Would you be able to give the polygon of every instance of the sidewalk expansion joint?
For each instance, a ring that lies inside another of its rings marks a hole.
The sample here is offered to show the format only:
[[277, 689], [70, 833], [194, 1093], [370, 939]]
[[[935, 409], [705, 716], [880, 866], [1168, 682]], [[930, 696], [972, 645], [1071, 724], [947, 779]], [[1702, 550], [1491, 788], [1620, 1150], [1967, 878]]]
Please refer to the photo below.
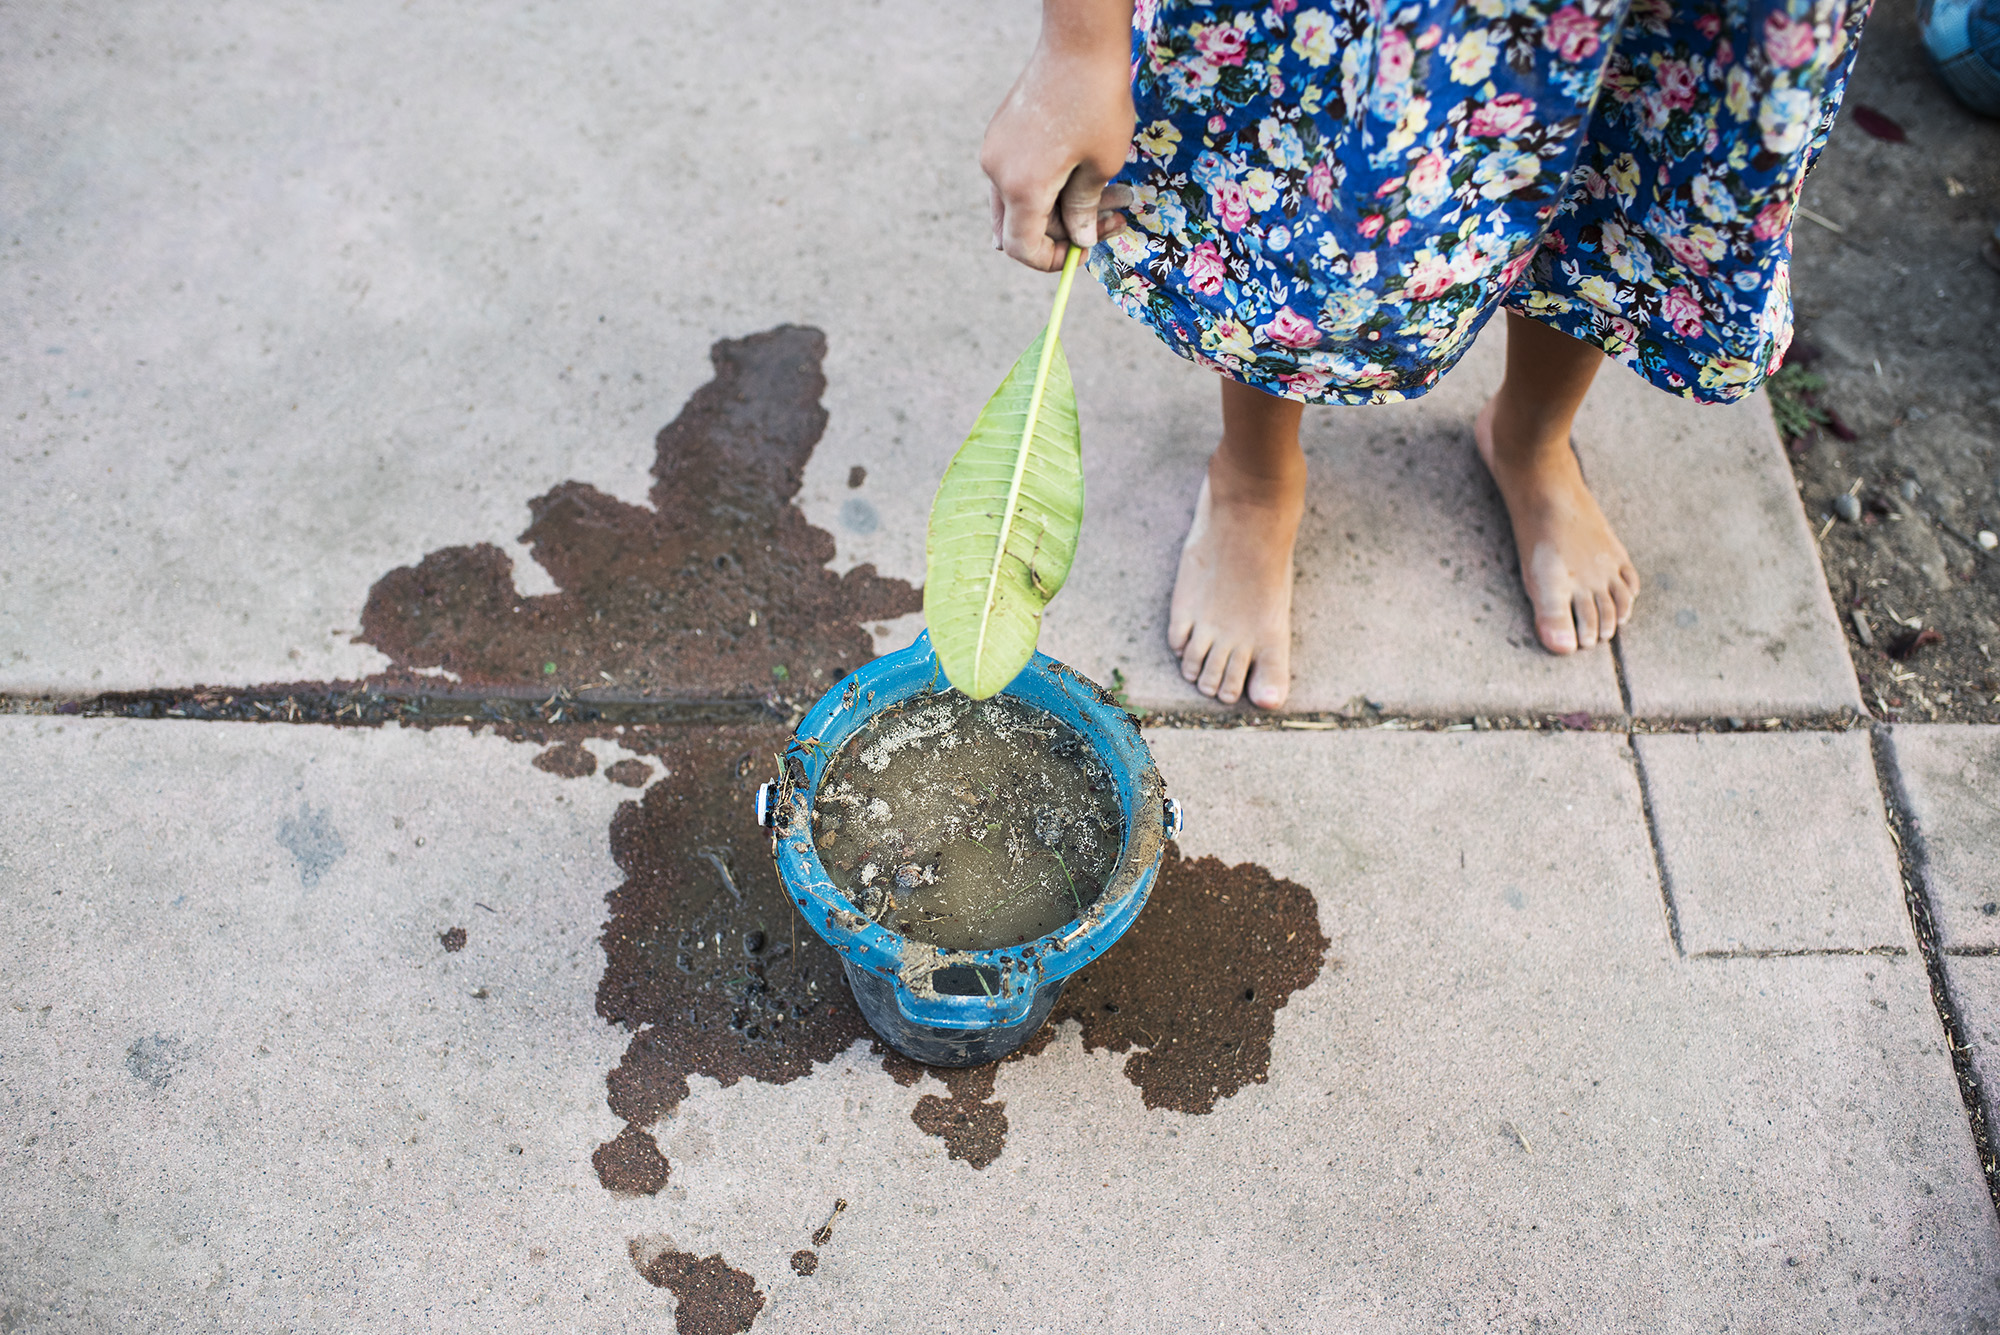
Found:
[[1640, 794], [1644, 823], [1659, 885], [1669, 938], [1677, 956], [1687, 957], [1670, 873], [1664, 856], [1650, 781], [1646, 765], [1638, 747], [1631, 742], [1633, 734], [1628, 733], [1628, 754]]
[[[592, 689], [518, 687], [481, 691], [379, 686], [356, 682], [301, 682], [245, 687], [164, 687], [150, 690], [83, 694], [0, 694], [0, 714], [375, 726], [393, 721], [429, 725], [512, 723], [715, 724], [782, 721], [794, 727], [813, 699], [783, 695], [668, 698], [616, 694]], [[1639, 718], [1588, 713], [1394, 714], [1368, 704], [1350, 710], [1291, 713], [1206, 710], [1128, 710], [1146, 730], [1198, 730], [1613, 733], [1631, 735], [1764, 732], [1843, 732], [1874, 724], [1871, 718], [1851, 710], [1762, 717], [1724, 716]]]
[[1809, 958], [1816, 957], [1903, 957], [1910, 953], [1904, 946], [1882, 945], [1867, 947], [1789, 948], [1725, 950], [1705, 950], [1690, 954], [1685, 957], [1692, 960], [1717, 960]]
[[1938, 1015], [1972, 1133], [1975, 1151], [1996, 1210], [2000, 1214], [2000, 1165], [1979, 1072], [1973, 1062], [1969, 1031], [1953, 997], [1944, 957], [1961, 952], [1941, 949], [1928, 890], [1928, 854], [1896, 761], [1893, 740], [1885, 727], [1871, 728], [1871, 748], [1883, 800], [1888, 829], [1897, 850], [1905, 902], [1927, 972], [1933, 1002]]

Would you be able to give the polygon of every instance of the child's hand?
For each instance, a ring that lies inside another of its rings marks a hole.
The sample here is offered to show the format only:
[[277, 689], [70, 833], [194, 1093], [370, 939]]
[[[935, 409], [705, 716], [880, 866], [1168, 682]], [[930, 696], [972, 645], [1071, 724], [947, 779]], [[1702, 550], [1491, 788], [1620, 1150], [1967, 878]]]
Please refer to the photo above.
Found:
[[1087, 248], [1126, 224], [1114, 210], [1131, 204], [1129, 188], [1105, 185], [1125, 164], [1136, 124], [1130, 85], [1131, 0], [1045, 0], [1042, 34], [1029, 63], [990, 123], [981, 151], [981, 166], [991, 180], [995, 246], [1022, 263], [1045, 272], [1061, 269], [1069, 243]]

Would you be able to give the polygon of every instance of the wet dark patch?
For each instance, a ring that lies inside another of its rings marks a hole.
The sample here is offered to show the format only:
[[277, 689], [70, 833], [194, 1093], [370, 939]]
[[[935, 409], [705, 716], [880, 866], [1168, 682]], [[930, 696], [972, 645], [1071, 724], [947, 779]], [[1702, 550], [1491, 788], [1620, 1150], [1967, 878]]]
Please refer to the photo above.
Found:
[[727, 1087], [746, 1077], [777, 1084], [803, 1076], [869, 1032], [849, 993], [838, 956], [800, 922], [776, 875], [766, 834], [753, 823], [753, 795], [758, 782], [776, 772], [776, 755], [788, 735], [775, 727], [707, 730], [666, 743], [658, 752], [669, 770], [639, 801], [622, 805], [611, 827], [612, 852], [626, 878], [610, 895], [611, 918], [602, 938], [608, 962], [596, 1003], [603, 1018], [637, 1031], [608, 1081], [611, 1110], [634, 1125], [651, 1125], [687, 1097], [689, 1075], [705, 1074]]
[[456, 953], [462, 950], [467, 942], [467, 932], [463, 926], [455, 926], [437, 934], [439, 941], [446, 953]]
[[648, 1282], [672, 1293], [676, 1299], [675, 1323], [678, 1335], [734, 1335], [749, 1330], [766, 1302], [753, 1277], [728, 1266], [718, 1253], [700, 1259], [687, 1252], [664, 1250], [647, 1260], [642, 1243], [636, 1239], [628, 1246], [634, 1265]]
[[[1225, 865], [1215, 858], [1185, 859], [1169, 844], [1148, 904], [1131, 929], [1100, 959], [1070, 980], [1043, 1030], [1004, 1061], [1020, 1061], [1044, 1051], [1066, 1019], [1079, 1022], [1085, 1048], [1133, 1053], [1123, 1067], [1147, 1106], [1200, 1115], [1249, 1084], [1267, 1081], [1276, 1011], [1319, 975], [1330, 942], [1320, 930], [1312, 892], [1252, 864]], [[1008, 1127], [1003, 1101], [992, 1100], [998, 1064], [960, 1069], [927, 1068], [876, 1041], [873, 1050], [892, 1079], [908, 1088], [929, 1075], [943, 1082], [950, 1097], [923, 1096], [910, 1116], [921, 1129], [944, 1140], [950, 1157], [984, 1169], [1003, 1151]]]
[[536, 756], [531, 763], [538, 769], [565, 778], [587, 777], [596, 772], [597, 764], [595, 756], [577, 741], [566, 741], [553, 746]]
[[652, 767], [642, 760], [628, 758], [615, 762], [605, 769], [605, 778], [613, 783], [632, 788], [643, 788], [653, 775]]
[[132, 1076], [155, 1089], [165, 1089], [173, 1076], [179, 1072], [186, 1060], [185, 1044], [176, 1036], [153, 1035], [140, 1037], [127, 1048], [126, 1066]]
[[414, 669], [447, 668], [465, 685], [636, 691], [655, 698], [757, 693], [818, 668], [830, 682], [873, 655], [863, 622], [917, 611], [921, 595], [906, 582], [879, 578], [867, 564], [839, 576], [824, 566], [836, 554], [832, 536], [810, 525], [791, 501], [827, 419], [822, 407], [824, 338], [817, 330], [788, 326], [713, 346], [714, 376], [659, 435], [650, 508], [631, 506], [578, 481], [566, 482], [528, 504], [533, 520], [521, 537], [561, 591], [523, 598], [514, 589], [509, 558], [492, 544], [442, 549], [377, 581], [363, 610], [361, 639], [380, 648], [395, 664], [379, 683], [422, 681]]
[[[565, 719], [587, 736], [611, 736], [614, 713], [602, 696], [700, 702], [770, 700], [780, 684], [808, 695], [873, 655], [865, 623], [918, 610], [920, 592], [862, 565], [841, 576], [825, 568], [836, 544], [790, 503], [824, 424], [823, 336], [810, 328], [784, 327], [713, 346], [715, 375], [657, 437], [651, 508], [630, 506], [573, 480], [530, 502], [532, 522], [522, 537], [560, 591], [527, 598], [515, 593], [508, 557], [492, 545], [444, 549], [383, 577], [370, 592], [360, 638], [389, 654], [394, 667], [370, 683], [377, 693], [428, 682], [419, 669], [448, 668], [462, 691], [545, 692], [529, 721], [491, 715], [502, 735], [541, 742]], [[751, 818], [755, 784], [774, 773], [785, 732], [773, 722], [709, 728], [620, 728], [618, 742], [661, 759], [668, 773], [657, 782], [644, 760], [622, 760], [605, 771], [611, 781], [649, 789], [614, 818], [611, 844], [626, 881], [611, 894], [598, 1012], [634, 1035], [608, 1082], [610, 1108], [635, 1128], [650, 1126], [687, 1096], [689, 1075], [784, 1082], [805, 1074], [867, 1032], [832, 951], [800, 924], [777, 882], [766, 837]], [[542, 769], [581, 775], [596, 767], [572, 734], [535, 760]]]
[[282, 818], [276, 833], [277, 841], [294, 857], [302, 889], [315, 888], [324, 875], [346, 852], [344, 840], [330, 822], [328, 809], [311, 807], [302, 800], [296, 815]]
[[1316, 902], [1310, 890], [1253, 864], [1227, 865], [1212, 857], [1185, 859], [1169, 845], [1148, 905], [1124, 937], [1092, 965], [1071, 979], [1045, 1027], [1024, 1051], [1043, 1049], [1065, 1019], [1080, 1023], [1084, 1048], [1131, 1052], [1123, 1071], [1140, 1090], [1146, 1107], [1205, 1114], [1247, 1085], [1267, 1081], [1276, 1011], [1319, 975], [1330, 941], [1319, 929]]
[[945, 1140], [948, 1157], [966, 1162], [974, 1169], [982, 1169], [994, 1161], [1004, 1148], [1008, 1122], [1004, 1114], [1005, 1102], [992, 1100], [998, 1063], [968, 1068], [929, 1068], [887, 1047], [878, 1039], [871, 1050], [881, 1058], [884, 1071], [902, 1087], [913, 1086], [929, 1074], [944, 1084], [950, 1097], [942, 1099], [926, 1093], [912, 1111], [911, 1119], [921, 1130]]
[[931, 1072], [943, 1081], [949, 1093], [947, 1100], [925, 1093], [911, 1113], [912, 1122], [928, 1134], [944, 1140], [948, 1157], [963, 1161], [974, 1169], [983, 1169], [997, 1159], [1004, 1147], [1009, 1124], [1004, 1112], [1005, 1101], [992, 1100], [997, 1063], [979, 1067], [935, 1070]]
[[795, 1273], [802, 1277], [809, 1277], [816, 1272], [819, 1260], [816, 1252], [810, 1249], [801, 1249], [791, 1254], [790, 1263]]
[[652, 1135], [648, 1131], [629, 1125], [613, 1139], [599, 1146], [592, 1156], [592, 1164], [602, 1185], [610, 1191], [643, 1195], [654, 1195], [665, 1186], [669, 1178], [670, 1164], [661, 1153]]

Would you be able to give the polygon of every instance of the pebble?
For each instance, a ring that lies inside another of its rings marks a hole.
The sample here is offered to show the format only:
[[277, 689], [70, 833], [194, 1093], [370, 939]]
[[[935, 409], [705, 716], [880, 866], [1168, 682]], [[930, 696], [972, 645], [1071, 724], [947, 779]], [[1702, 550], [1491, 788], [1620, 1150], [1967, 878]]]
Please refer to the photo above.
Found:
[[1833, 500], [1833, 512], [1842, 520], [1849, 523], [1859, 522], [1862, 511], [1859, 500], [1851, 494], [1842, 493]]
[[753, 930], [744, 934], [742, 941], [743, 949], [747, 955], [755, 956], [763, 950], [766, 941], [765, 934], [758, 930]]
[[1899, 491], [1905, 501], [1913, 502], [1917, 499], [1920, 489], [1916, 480], [1912, 478], [1906, 478], [1900, 485]]
[[2000, 547], [2000, 535], [1991, 530], [1980, 530], [1976, 536], [1976, 540], [1982, 549], [1990, 551]]

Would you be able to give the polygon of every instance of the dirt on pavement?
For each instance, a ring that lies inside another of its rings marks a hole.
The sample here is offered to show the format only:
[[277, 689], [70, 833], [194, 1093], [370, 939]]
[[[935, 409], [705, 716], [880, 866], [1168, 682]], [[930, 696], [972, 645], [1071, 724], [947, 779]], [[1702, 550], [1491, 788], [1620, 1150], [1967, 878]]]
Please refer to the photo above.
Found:
[[1793, 227], [1798, 338], [1778, 385], [1808, 377], [1805, 398], [1833, 419], [1793, 439], [1791, 458], [1806, 513], [1822, 537], [1821, 557], [1869, 710], [1887, 721], [2000, 722], [2000, 549], [1982, 549], [1979, 534], [2000, 532], [2000, 274], [1981, 258], [1981, 247], [2000, 220], [2000, 121], [1979, 117], [1960, 105], [1937, 79], [1924, 54], [1913, 0], [1879, 0], [1864, 35], [1843, 109], [1823, 158], [1804, 186], [1802, 213]]

